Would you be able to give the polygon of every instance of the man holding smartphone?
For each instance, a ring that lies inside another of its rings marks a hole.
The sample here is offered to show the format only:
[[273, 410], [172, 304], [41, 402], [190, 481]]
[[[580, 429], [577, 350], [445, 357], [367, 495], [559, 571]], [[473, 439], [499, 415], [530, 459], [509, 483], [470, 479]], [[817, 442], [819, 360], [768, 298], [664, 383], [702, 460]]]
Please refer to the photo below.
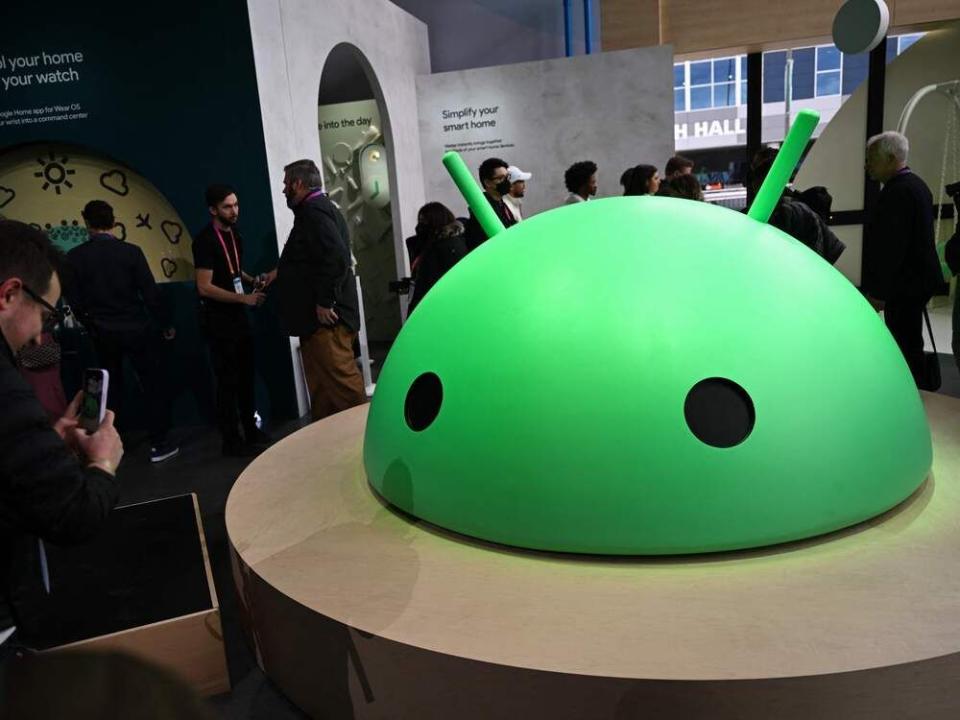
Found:
[[12, 568], [37, 568], [28, 555], [37, 553], [36, 537], [58, 544], [83, 543], [98, 531], [117, 500], [118, 488], [115, 473], [123, 453], [122, 442], [113, 425], [113, 413], [108, 411], [98, 429], [90, 435], [78, 427], [77, 413], [81, 396], [77, 394], [64, 416], [51, 427], [45, 411], [15, 365], [15, 354], [22, 348], [38, 341], [45, 327], [58, 322], [59, 314], [55, 306], [60, 297], [59, 254], [44, 234], [20, 222], [0, 221], [0, 450], [0, 684], [7, 663], [15, 656], [18, 639], [29, 632], [18, 619], [16, 590], [21, 584], [40, 581], [38, 571], [14, 578]]
[[[269, 444], [270, 438], [255, 424], [254, 381], [254, 347], [246, 309], [259, 307], [265, 300], [264, 290], [276, 279], [276, 270], [253, 277], [243, 270], [243, 240], [237, 227], [239, 207], [236, 191], [228, 185], [214, 184], [207, 188], [205, 196], [211, 222], [194, 237], [193, 250], [197, 289], [200, 300], [200, 319], [202, 328], [209, 345], [216, 382], [216, 403], [218, 423], [223, 443], [223, 454], [229, 456], [253, 456]], [[253, 286], [249, 293], [244, 287]]]

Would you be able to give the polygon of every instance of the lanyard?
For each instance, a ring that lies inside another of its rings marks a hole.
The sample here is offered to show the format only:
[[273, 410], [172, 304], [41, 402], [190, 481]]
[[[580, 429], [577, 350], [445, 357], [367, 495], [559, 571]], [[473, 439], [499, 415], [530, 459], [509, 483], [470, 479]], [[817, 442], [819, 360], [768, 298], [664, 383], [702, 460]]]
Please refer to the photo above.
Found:
[[227, 261], [229, 271], [232, 277], [236, 277], [240, 272], [240, 265], [238, 251], [235, 238], [233, 231], [229, 231], [233, 248], [234, 256], [236, 260], [237, 269], [235, 270], [221, 232], [215, 222], [212, 224], [214, 231], [218, 238], [221, 245]]

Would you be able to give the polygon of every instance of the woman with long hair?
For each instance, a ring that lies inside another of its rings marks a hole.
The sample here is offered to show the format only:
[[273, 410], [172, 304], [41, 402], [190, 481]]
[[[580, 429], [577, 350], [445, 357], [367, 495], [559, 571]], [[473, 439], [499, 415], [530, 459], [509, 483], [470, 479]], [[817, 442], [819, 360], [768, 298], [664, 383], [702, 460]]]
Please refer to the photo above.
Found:
[[411, 261], [411, 272], [413, 280], [413, 291], [408, 310], [408, 314], [412, 312], [426, 294], [443, 275], [467, 254], [464, 236], [464, 227], [446, 206], [438, 202], [429, 202], [418, 211], [416, 255]]
[[657, 168], [651, 165], [641, 164], [625, 170], [620, 179], [620, 183], [624, 188], [624, 196], [656, 195], [660, 186], [660, 178]]

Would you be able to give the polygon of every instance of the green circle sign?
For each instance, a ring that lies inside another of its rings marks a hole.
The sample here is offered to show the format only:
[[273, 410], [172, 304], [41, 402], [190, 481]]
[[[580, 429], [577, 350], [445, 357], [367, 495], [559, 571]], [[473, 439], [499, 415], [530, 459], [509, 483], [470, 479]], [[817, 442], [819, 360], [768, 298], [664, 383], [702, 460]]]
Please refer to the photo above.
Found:
[[633, 197], [578, 203], [535, 216], [495, 236], [452, 269], [429, 293], [401, 331], [384, 365], [370, 409], [363, 457], [369, 482], [387, 500], [410, 514], [466, 535], [526, 548], [587, 553], [636, 554], [694, 553], [761, 546], [817, 535], [863, 521], [900, 503], [922, 483], [932, 463], [931, 440], [923, 405], [899, 350], [878, 315], [842, 275], [809, 249], [772, 227], [725, 208], [669, 198]]

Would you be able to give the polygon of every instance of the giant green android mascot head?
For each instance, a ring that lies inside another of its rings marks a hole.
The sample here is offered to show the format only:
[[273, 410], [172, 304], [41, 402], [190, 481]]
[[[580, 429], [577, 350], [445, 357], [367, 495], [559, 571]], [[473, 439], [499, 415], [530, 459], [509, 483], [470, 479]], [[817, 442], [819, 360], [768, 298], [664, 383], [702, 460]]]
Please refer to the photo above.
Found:
[[561, 207], [502, 231], [458, 157], [444, 159], [492, 238], [454, 268], [433, 288], [398, 336], [379, 378], [365, 435], [364, 460], [369, 483], [390, 502], [419, 518], [470, 536], [527, 548], [588, 553], [673, 554], [755, 547], [817, 535], [862, 521], [899, 504], [922, 483], [931, 465], [931, 440], [922, 403], [901, 354], [877, 314], [841, 274], [804, 246], [765, 223], [818, 118], [804, 112], [785, 144], [749, 216], [704, 203], [659, 197], [616, 198]]

